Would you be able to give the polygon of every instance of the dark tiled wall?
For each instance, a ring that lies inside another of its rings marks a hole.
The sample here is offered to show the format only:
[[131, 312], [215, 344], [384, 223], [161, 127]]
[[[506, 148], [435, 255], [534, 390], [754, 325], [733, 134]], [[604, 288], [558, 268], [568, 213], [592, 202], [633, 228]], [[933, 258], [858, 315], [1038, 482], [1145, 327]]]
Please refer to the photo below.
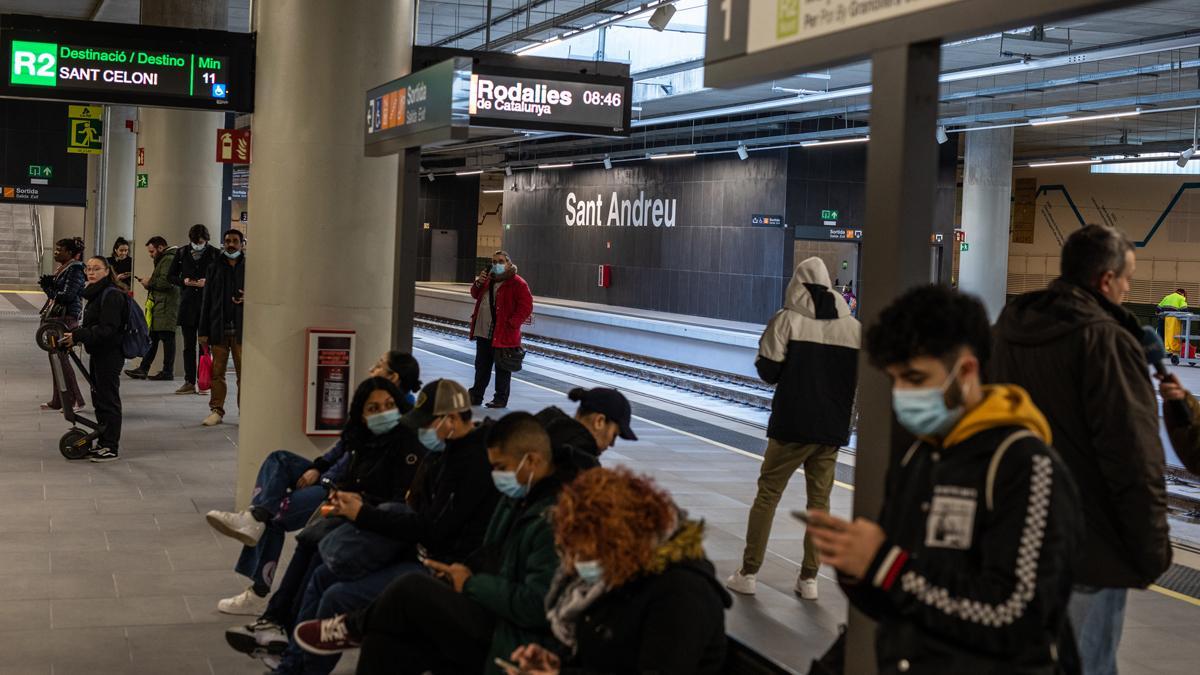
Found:
[[[786, 154], [756, 154], [748, 161], [722, 157], [636, 162], [605, 171], [602, 167], [521, 172], [506, 180], [504, 245], [537, 295], [744, 321], [763, 322], [777, 309], [787, 280], [791, 241], [791, 230], [750, 226], [751, 214], [785, 214], [787, 190]], [[641, 191], [647, 199], [675, 199], [677, 206], [675, 227], [567, 226], [565, 221], [567, 193], [593, 200], [602, 195], [605, 221], [614, 190], [620, 200], [636, 198]], [[611, 264], [613, 285], [606, 289], [597, 286], [598, 265]]]
[[412, 226], [420, 228], [417, 280], [429, 280], [430, 270], [431, 230], [424, 230], [424, 223], [429, 223], [431, 229], [458, 230], [458, 240], [456, 281], [463, 282], [470, 281], [478, 271], [475, 267], [476, 244], [478, 227], [479, 176], [463, 176], [459, 177], [438, 177], [435, 181], [421, 180], [420, 206], [420, 220]]

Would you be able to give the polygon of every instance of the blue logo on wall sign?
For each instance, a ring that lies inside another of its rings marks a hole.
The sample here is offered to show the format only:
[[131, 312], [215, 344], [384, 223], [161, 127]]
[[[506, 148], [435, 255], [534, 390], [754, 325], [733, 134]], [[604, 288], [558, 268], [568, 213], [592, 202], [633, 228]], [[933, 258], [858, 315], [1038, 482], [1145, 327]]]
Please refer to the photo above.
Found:
[[212, 85], [212, 97], [222, 99], [226, 98], [227, 93], [226, 86], [222, 83], [216, 83]]

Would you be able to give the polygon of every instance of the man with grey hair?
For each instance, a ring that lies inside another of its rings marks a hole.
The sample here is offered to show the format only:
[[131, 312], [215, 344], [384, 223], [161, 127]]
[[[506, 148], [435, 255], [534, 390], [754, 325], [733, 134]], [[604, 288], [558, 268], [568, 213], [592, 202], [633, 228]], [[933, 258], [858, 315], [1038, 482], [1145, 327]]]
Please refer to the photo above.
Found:
[[1018, 296], [1003, 310], [995, 329], [990, 381], [1013, 383], [1026, 389], [1051, 423], [1053, 445], [1072, 472], [1079, 489], [1086, 523], [1085, 544], [1078, 557], [1069, 612], [1078, 642], [1085, 675], [1114, 675], [1128, 588], [1145, 588], [1170, 566], [1171, 550], [1167, 524], [1163, 450], [1158, 432], [1158, 407], [1140, 338], [1143, 332], [1136, 318], [1121, 306], [1129, 291], [1136, 264], [1133, 244], [1111, 226], [1089, 225], [1070, 235], [1062, 250], [1061, 275], [1045, 290]]

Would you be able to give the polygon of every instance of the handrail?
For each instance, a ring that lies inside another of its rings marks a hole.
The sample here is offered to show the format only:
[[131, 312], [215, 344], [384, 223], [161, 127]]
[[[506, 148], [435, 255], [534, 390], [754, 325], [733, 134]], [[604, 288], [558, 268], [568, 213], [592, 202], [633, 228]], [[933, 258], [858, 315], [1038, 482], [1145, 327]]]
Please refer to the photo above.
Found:
[[38, 212], [36, 206], [31, 204], [29, 205], [31, 217], [31, 225], [33, 232], [34, 244], [38, 273], [41, 274], [44, 255], [43, 233]]

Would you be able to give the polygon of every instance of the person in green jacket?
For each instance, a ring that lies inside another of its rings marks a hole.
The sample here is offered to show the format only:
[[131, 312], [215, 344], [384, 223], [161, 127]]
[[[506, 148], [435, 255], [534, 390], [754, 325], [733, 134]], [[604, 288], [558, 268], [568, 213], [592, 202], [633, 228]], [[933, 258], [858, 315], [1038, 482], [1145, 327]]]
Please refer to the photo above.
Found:
[[560, 562], [547, 512], [556, 502], [561, 488], [549, 438], [544, 428], [532, 415], [522, 412], [507, 415], [496, 423], [489, 434], [487, 450], [494, 483], [503, 496], [492, 517], [482, 545], [464, 564], [446, 564], [432, 560], [424, 561], [432, 575], [414, 573], [398, 578], [365, 611], [300, 623], [293, 632], [299, 646], [313, 654], [331, 654], [361, 646], [357, 675], [388, 675], [432, 672], [504, 673], [496, 659], [506, 659], [519, 645], [553, 643], [544, 603]]
[[[162, 236], [154, 236], [146, 244], [146, 249], [156, 264], [150, 278], [134, 277], [148, 292], [150, 347], [136, 368], [124, 371], [129, 378], [162, 381], [172, 381], [175, 356], [175, 335], [180, 301], [179, 288], [171, 282], [169, 273], [175, 258], [177, 249], [169, 246]], [[156, 357], [160, 342], [163, 346], [163, 358], [162, 369], [151, 377], [147, 372]]]

